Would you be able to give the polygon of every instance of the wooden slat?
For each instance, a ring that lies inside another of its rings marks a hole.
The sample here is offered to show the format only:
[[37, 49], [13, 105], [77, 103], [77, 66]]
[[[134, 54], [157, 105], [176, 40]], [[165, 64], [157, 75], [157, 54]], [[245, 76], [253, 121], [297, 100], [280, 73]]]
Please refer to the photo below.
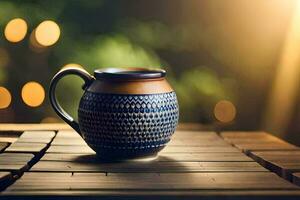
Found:
[[276, 150], [274, 151], [281, 150], [300, 150], [300, 148], [294, 145], [286, 143], [279, 143], [277, 144], [271, 143], [269, 144], [235, 144], [236, 147], [244, 151], [244, 152], [249, 153], [251, 151], [263, 151]]
[[155, 172], [163, 173], [170, 172], [212, 172], [216, 171], [220, 172], [239, 171], [265, 171], [267, 170], [255, 162], [131, 162], [109, 163], [84, 163], [74, 162], [52, 161], [40, 161], [32, 167], [29, 171], [38, 171], [71, 172], [106, 172], [104, 173], [113, 172], [133, 172], [131, 173], [140, 172], [148, 172], [146, 173]]
[[46, 149], [48, 142], [49, 144], [55, 135], [55, 131], [24, 131], [17, 140], [6, 149], [5, 152], [16, 153], [33, 153], [38, 154], [42, 152], [42, 151]]
[[231, 138], [238, 139], [236, 138], [243, 139], [241, 138], [250, 139], [257, 139], [274, 138], [272, 139], [276, 138], [276, 137], [270, 134], [263, 131], [225, 131], [220, 133], [221, 137], [226, 138]]
[[0, 164], [13, 163], [13, 164], [18, 163], [29, 163], [34, 157], [34, 155], [33, 154], [25, 153], [3, 153], [1, 154], [0, 155]]
[[16, 142], [21, 143], [42, 143], [47, 144], [51, 142], [52, 138], [41, 138], [37, 137], [31, 138], [23, 137], [19, 137], [21, 138], [18, 138]]
[[46, 172], [25, 172], [22, 177], [22, 181], [25, 180], [32, 180], [37, 179], [35, 180], [48, 179], [57, 180], [61, 179], [70, 178], [75, 174], [66, 172], [64, 173]]
[[9, 171], [13, 173], [14, 174], [20, 174], [25, 171], [29, 169], [29, 167], [33, 165], [34, 159], [33, 161], [34, 156], [33, 154], [15, 153], [4, 153], [0, 154], [0, 171]]
[[263, 137], [258, 139], [254, 137], [255, 138], [249, 138], [245, 137], [241, 138], [224, 138], [224, 140], [230, 143], [235, 144], [253, 144], [253, 143], [257, 144], [261, 144], [280, 143], [288, 143], [283, 140], [273, 136], [271, 137]]
[[37, 154], [43, 151], [47, 146], [47, 144], [41, 143], [18, 143], [16, 142], [12, 144], [7, 148], [6, 147], [5, 152], [16, 153], [33, 153]]
[[158, 156], [158, 161], [179, 161], [177, 162], [186, 161], [194, 161], [205, 162], [209, 161], [216, 162], [235, 162], [240, 161], [238, 162], [249, 161], [253, 161], [253, 160], [244, 154], [239, 152], [226, 152], [222, 153], [218, 152], [214, 153], [207, 153], [202, 153], [161, 153], [159, 157]]
[[51, 144], [54, 145], [65, 145], [63, 146], [68, 145], [87, 145], [85, 141], [81, 138], [67, 138], [58, 137], [54, 138], [54, 139]]
[[0, 164], [0, 171], [9, 171], [13, 173], [14, 174], [20, 174], [25, 171], [29, 169], [29, 168], [28, 164], [22, 163], [24, 164], [20, 163], [16, 163], [18, 164]]
[[25, 145], [28, 144], [33, 143], [46, 144], [50, 143], [55, 135], [55, 132], [53, 131], [24, 131], [20, 136], [14, 143], [14, 144], [19, 143], [24, 143]]
[[252, 152], [251, 152], [250, 156], [259, 163], [265, 167], [285, 178], [289, 180], [293, 179], [292, 178], [292, 173], [295, 172], [300, 172], [300, 151], [256, 151]]
[[171, 146], [204, 146], [202, 147], [211, 146], [231, 146], [230, 144], [221, 139], [217, 139], [209, 140], [198, 138], [192, 138], [186, 139], [174, 138], [166, 145]]
[[209, 146], [205, 147], [201, 146], [167, 146], [160, 152], [166, 153], [164, 152], [171, 153], [194, 153], [215, 152], [240, 152], [240, 150], [234, 147], [228, 146]]
[[244, 200], [249, 199], [263, 200], [268, 199], [276, 199], [293, 200], [297, 199], [300, 195], [300, 190], [282, 189], [267, 189], [263, 190], [257, 189], [235, 189], [231, 190], [227, 189], [213, 189], [185, 190], [177, 190], [173, 189], [167, 190], [158, 190], [150, 192], [147, 190], [77, 190], [71, 189], [69, 190], [10, 190], [6, 191], [0, 195], [4, 198], [13, 199], [10, 197], [19, 197], [23, 200], [31, 200], [33, 196], [40, 196], [44, 197], [47, 196], [52, 199], [63, 200], [69, 198], [74, 198], [78, 197], [81, 199], [94, 199], [98, 198], [105, 199], [112, 199], [112, 197], [115, 199], [157, 199], [192, 199], [192, 200], [199, 199], [227, 199], [231, 197], [230, 199], [240, 199]]
[[50, 130], [71, 130], [72, 128], [68, 125], [64, 123], [58, 123], [32, 124], [2, 124], [4, 123], [0, 124], [0, 131], [22, 131], [43, 130], [43, 131]]
[[65, 146], [59, 145], [52, 145], [48, 148], [47, 152], [50, 153], [94, 153], [94, 152], [91, 148], [86, 145], [69, 145]]
[[179, 123], [177, 127], [177, 130], [190, 130], [188, 131], [192, 130], [194, 131], [201, 130], [213, 130], [214, 128], [213, 126], [209, 125], [205, 125], [198, 123]]
[[25, 133], [24, 131], [20, 137], [21, 138], [47, 138], [51, 139], [55, 136], [55, 132], [53, 131], [25, 131]]
[[213, 139], [220, 139], [220, 136], [214, 132], [202, 131], [189, 131], [185, 130], [185, 131], [178, 130], [173, 134], [172, 139], [177, 138], [183, 138], [190, 139], [195, 138], [208, 139], [206, 140]]
[[70, 153], [64, 154], [66, 153], [45, 153], [43, 157], [39, 160], [44, 161], [60, 161], [77, 162], [92, 162], [98, 162], [99, 159], [97, 157], [95, 153], [93, 154], [82, 154], [78, 153], [76, 154]]
[[300, 150], [300, 148], [296, 146], [282, 140], [272, 135], [265, 132], [244, 132], [237, 131], [233, 132], [223, 132], [220, 134], [224, 139], [243, 151], [248, 154], [252, 151], [260, 151], [279, 150]]
[[60, 130], [62, 131], [58, 131], [55, 138], [58, 139], [65, 139], [74, 138], [81, 139], [81, 137], [76, 131], [72, 130]]
[[13, 136], [15, 135], [11, 136], [2, 135], [0, 131], [0, 142], [8, 143], [12, 143], [16, 141], [18, 138], [18, 136]]
[[267, 160], [274, 161], [284, 162], [286, 161], [299, 160], [300, 158], [300, 150], [298, 151], [254, 151], [249, 154], [249, 156], [253, 158], [256, 161], [262, 164], [264, 164], [264, 161], [269, 161]]
[[225, 189], [231, 190], [236, 189], [281, 189], [296, 190], [300, 188], [280, 178], [273, 173], [265, 172], [259, 172], [255, 173], [251, 172], [237, 172], [233, 173], [227, 172], [229, 173], [168, 173], [162, 174], [148, 173], [150, 174], [141, 173], [129, 174], [131, 173], [111, 174], [106, 175], [102, 173], [75, 173], [72, 177], [68, 174], [61, 177], [54, 177], [51, 175], [47, 178], [48, 173], [44, 173], [40, 178], [36, 176], [31, 177], [29, 174], [19, 180], [13, 185], [8, 188], [9, 192], [24, 190], [30, 191], [47, 190], [104, 190], [149, 190], [152, 192], [166, 190], [199, 190], [212, 189], [216, 190]]

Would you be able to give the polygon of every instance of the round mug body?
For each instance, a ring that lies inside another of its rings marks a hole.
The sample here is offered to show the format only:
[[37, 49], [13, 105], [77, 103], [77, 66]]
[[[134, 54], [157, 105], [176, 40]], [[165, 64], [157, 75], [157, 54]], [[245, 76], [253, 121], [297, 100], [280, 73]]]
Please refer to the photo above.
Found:
[[84, 93], [80, 101], [78, 112], [78, 129], [81, 135], [88, 145], [103, 159], [124, 159], [156, 156], [155, 155], [166, 146], [175, 130], [178, 122], [179, 114], [178, 102], [175, 93], [165, 78], [165, 72], [162, 70], [154, 70], [130, 68], [128, 69], [112, 69], [96, 70], [94, 73], [95, 80], [86, 84]]

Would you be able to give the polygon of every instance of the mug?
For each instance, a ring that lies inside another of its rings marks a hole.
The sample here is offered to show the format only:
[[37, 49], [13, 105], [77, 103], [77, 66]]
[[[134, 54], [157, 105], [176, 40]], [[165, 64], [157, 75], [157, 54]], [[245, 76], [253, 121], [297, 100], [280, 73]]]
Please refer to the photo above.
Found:
[[[52, 79], [49, 92], [50, 100], [52, 106], [58, 115], [76, 131], [77, 131], [90, 147], [103, 159], [115, 159], [119, 160], [126, 159], [156, 156], [159, 151], [163, 149], [170, 140], [177, 126], [179, 115], [179, 109], [176, 94], [165, 78], [166, 71], [159, 69], [135, 68], [116, 68], [98, 69], [94, 71], [94, 76], [92, 76], [82, 68], [65, 68], [58, 72]], [[83, 87], [84, 93], [80, 101], [78, 111], [78, 123], [68, 114], [64, 111], [58, 102], [56, 97], [55, 90], [58, 81], [63, 77], [70, 74], [77, 75], [85, 81]]]

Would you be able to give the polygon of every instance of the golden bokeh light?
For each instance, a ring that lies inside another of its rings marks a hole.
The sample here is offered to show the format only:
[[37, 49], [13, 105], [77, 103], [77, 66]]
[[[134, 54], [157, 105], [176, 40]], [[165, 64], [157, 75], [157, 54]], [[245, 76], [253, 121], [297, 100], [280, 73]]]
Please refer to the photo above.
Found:
[[31, 81], [33, 82], [29, 82], [24, 85], [21, 92], [22, 100], [23, 98], [24, 103], [31, 107], [36, 107], [42, 104], [45, 98], [45, 91], [44, 89], [39, 83], [35, 82]]
[[74, 63], [70, 63], [65, 65], [61, 68], [63, 69], [66, 68], [70, 68], [74, 67], [79, 68], [83, 68], [80, 64]]
[[221, 100], [215, 105], [214, 110], [214, 115], [216, 119], [223, 123], [227, 123], [233, 121], [235, 119], [236, 115], [236, 109], [233, 103], [229, 101], [225, 100]]
[[20, 18], [16, 18], [10, 21], [9, 21], [5, 28], [4, 33], [5, 37], [8, 41], [13, 42], [15, 43], [20, 41], [23, 40], [26, 35], [28, 27], [26, 21]]
[[0, 109], [2, 109], [6, 108], [10, 105], [12, 98], [10, 92], [4, 87], [0, 87]]
[[45, 46], [50, 46], [56, 43], [58, 40], [60, 36], [60, 29], [58, 25], [54, 21], [46, 20], [48, 21], [44, 21], [38, 25], [37, 29], [36, 27], [35, 36], [36, 40], [40, 45]]

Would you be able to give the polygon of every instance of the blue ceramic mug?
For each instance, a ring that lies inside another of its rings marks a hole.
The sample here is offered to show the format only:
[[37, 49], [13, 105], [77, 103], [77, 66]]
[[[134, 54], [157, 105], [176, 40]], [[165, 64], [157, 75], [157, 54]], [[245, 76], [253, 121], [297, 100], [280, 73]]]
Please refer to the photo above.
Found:
[[[124, 68], [120, 69], [114, 68], [103, 69], [94, 71], [94, 76], [92, 76], [82, 69], [76, 68], [67, 68], [58, 72], [51, 81], [49, 94], [51, 104], [56, 112], [61, 118], [78, 132], [87, 143], [101, 158], [108, 159], [125, 159], [155, 156], [158, 152], [166, 146], [175, 130], [178, 122], [179, 112], [178, 104], [175, 92], [171, 87], [165, 78], [166, 71], [158, 69], [134, 68]], [[64, 111], [57, 101], [55, 93], [55, 89], [58, 81], [63, 77], [70, 74], [74, 74], [79, 76], [86, 82], [83, 86], [84, 92], [78, 110], [78, 122], [74, 121], [73, 118]]]

